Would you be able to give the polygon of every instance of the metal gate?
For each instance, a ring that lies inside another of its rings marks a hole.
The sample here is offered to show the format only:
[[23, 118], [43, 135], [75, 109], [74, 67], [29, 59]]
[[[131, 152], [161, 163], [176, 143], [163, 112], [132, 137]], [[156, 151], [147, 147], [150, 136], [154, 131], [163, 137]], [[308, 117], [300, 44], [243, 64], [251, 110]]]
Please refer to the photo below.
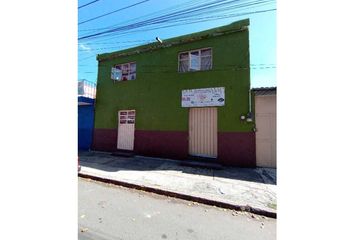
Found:
[[216, 158], [217, 156], [217, 108], [213, 107], [204, 107], [202, 108], [190, 108], [189, 111], [189, 154], [196, 156]]
[[118, 132], [117, 147], [118, 149], [129, 150], [133, 150], [134, 146], [134, 141], [135, 121], [135, 110], [122, 110], [118, 112]]

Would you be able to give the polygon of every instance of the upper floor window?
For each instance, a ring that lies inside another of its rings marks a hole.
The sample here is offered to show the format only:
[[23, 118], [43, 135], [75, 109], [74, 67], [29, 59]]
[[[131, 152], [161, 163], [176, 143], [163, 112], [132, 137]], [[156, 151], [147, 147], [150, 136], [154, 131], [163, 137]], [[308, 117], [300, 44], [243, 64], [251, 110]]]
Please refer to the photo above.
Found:
[[210, 48], [206, 48], [204, 49], [194, 50], [186, 52], [179, 53], [179, 72], [199, 71], [204, 70], [210, 70], [212, 67], [212, 49]]
[[136, 79], [136, 64], [135, 62], [131, 62], [131, 63], [118, 64], [112, 68], [111, 77], [111, 79], [119, 81], [134, 80]]

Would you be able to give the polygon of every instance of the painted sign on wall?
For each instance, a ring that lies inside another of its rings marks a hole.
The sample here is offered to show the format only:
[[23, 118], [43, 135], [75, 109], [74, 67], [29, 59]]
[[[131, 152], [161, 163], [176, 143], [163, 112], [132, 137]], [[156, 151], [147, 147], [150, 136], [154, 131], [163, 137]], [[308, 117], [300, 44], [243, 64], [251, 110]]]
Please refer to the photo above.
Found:
[[225, 104], [225, 88], [223, 87], [217, 87], [215, 88], [191, 89], [187, 90], [182, 90], [182, 107], [194, 107], [215, 106], [224, 106]]

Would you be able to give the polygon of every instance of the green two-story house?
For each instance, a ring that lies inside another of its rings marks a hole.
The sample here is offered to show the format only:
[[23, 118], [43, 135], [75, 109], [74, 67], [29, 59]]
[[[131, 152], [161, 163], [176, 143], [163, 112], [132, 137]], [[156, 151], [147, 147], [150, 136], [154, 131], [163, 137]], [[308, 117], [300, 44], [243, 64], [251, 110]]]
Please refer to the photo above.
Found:
[[176, 159], [190, 159], [194, 157], [201, 158], [223, 164], [237, 166], [252, 167], [256, 166], [255, 147], [255, 137], [250, 90], [249, 20], [247, 19], [224, 26], [196, 33], [160, 41], [153, 43], [116, 52], [97, 55], [98, 71], [93, 148], [94, 150], [114, 152], [118, 150], [131, 151], [139, 155], [152, 156]]

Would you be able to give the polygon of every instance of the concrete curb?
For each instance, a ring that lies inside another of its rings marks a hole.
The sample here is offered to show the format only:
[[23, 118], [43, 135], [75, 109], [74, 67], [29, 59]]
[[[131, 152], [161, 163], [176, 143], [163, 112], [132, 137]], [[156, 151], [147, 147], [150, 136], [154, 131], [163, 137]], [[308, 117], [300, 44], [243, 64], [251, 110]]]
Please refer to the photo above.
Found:
[[207, 205], [215, 206], [228, 209], [248, 212], [276, 219], [276, 213], [256, 208], [251, 207], [247, 205], [246, 206], [221, 202], [214, 200], [207, 199], [188, 195], [159, 189], [140, 185], [125, 182], [117, 180], [109, 179], [86, 174], [78, 173], [78, 177], [86, 178], [98, 181], [112, 184], [144, 191], [153, 193], [177, 198], [185, 200], [192, 201], [200, 203]]

